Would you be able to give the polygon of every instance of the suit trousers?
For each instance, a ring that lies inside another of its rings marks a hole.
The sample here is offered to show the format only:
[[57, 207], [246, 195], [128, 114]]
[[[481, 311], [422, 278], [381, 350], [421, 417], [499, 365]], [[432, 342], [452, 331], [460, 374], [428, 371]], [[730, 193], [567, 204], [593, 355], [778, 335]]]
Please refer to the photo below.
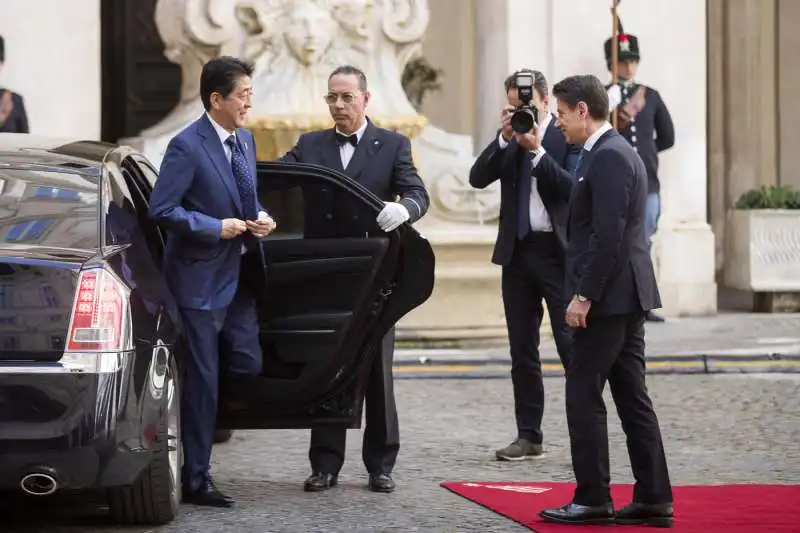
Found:
[[603, 399], [603, 391], [607, 380], [627, 441], [627, 446], [635, 482], [633, 501], [654, 504], [672, 502], [672, 492], [659, 425], [645, 382], [645, 312], [630, 314], [594, 317], [590, 314], [586, 328], [576, 328], [573, 338], [573, 348], [566, 378], [566, 408], [573, 466], [577, 483], [573, 503], [585, 505], [600, 505], [611, 501], [609, 486], [610, 480], [606, 406]]
[[197, 489], [208, 476], [217, 413], [220, 367], [232, 375], [259, 375], [262, 368], [262, 353], [259, 341], [259, 328], [254, 299], [241, 281], [232, 302], [227, 308], [207, 310], [191, 309], [181, 309], [181, 318], [188, 345], [183, 386], [182, 417], [184, 452], [183, 481], [190, 490]]
[[[393, 327], [384, 337], [369, 374], [365, 400], [365, 415], [366, 419], [362, 445], [362, 458], [367, 471], [374, 474], [383, 473], [390, 474], [394, 467], [400, 446], [398, 417], [394, 395], [392, 370], [395, 336], [395, 331]], [[309, 458], [313, 472], [338, 474], [344, 464], [347, 429], [324, 427], [311, 430]]]
[[566, 368], [571, 348], [571, 330], [565, 322], [566, 302], [564, 283], [565, 279], [565, 254], [554, 233], [550, 232], [532, 232], [523, 240], [516, 243], [511, 262], [502, 269], [502, 291], [512, 363], [511, 374], [513, 386], [518, 437], [538, 444], [542, 443], [543, 437], [541, 428], [544, 406], [544, 389], [539, 350], [541, 325], [544, 312], [542, 300], [547, 304], [552, 330], [562, 364]]

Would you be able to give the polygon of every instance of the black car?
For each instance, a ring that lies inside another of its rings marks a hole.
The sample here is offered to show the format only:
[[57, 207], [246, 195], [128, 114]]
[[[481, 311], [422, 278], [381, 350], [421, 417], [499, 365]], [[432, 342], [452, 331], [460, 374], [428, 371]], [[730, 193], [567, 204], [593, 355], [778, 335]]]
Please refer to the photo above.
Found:
[[[12, 489], [43, 497], [64, 489], [106, 489], [111, 515], [121, 523], [165, 523], [175, 518], [180, 500], [181, 433], [179, 404], [183, 347], [178, 311], [162, 274], [164, 235], [148, 218], [148, 199], [158, 173], [141, 154], [128, 147], [90, 141], [59, 142], [28, 135], [0, 134], [0, 491]], [[431, 296], [434, 276], [434, 257], [429, 243], [407, 224], [386, 235], [373, 222], [384, 203], [344, 175], [313, 165], [258, 163], [260, 199], [279, 222], [279, 230], [262, 242], [265, 260], [243, 261], [242, 278], [257, 295], [264, 362], [263, 375], [240, 383], [221, 382], [219, 429], [309, 428], [320, 424], [359, 428], [366, 380], [375, 345], [397, 320]], [[332, 201], [349, 203], [350, 224], [331, 224], [330, 214], [320, 215], [320, 205]]]

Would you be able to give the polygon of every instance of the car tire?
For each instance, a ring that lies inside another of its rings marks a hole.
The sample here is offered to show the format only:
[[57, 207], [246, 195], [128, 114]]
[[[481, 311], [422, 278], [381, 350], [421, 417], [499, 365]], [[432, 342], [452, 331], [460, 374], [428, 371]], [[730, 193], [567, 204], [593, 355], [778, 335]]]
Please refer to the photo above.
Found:
[[154, 444], [154, 452], [150, 463], [133, 485], [108, 490], [108, 500], [112, 519], [118, 523], [129, 525], [162, 525], [170, 522], [177, 516], [182, 496], [181, 487], [182, 445], [180, 415], [180, 376], [175, 359], [171, 356], [164, 373], [163, 392], [164, 410], [157, 428]]
[[226, 443], [231, 440], [233, 434], [233, 430], [227, 429], [217, 429], [214, 433], [214, 439], [213, 441], [215, 444]]

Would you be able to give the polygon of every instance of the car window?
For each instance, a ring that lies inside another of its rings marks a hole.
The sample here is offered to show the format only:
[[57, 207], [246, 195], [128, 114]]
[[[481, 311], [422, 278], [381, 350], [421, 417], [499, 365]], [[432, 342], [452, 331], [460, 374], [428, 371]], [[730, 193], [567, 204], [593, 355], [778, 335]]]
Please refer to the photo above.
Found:
[[135, 163], [135, 159], [130, 155], [123, 160], [122, 167], [126, 182], [133, 192], [134, 200], [140, 224], [149, 242], [152, 241], [151, 246], [156, 250], [157, 248], [159, 258], [163, 253], [163, 248], [165, 241], [163, 233], [156, 223], [151, 220], [148, 215], [150, 195], [152, 191], [152, 186], [149, 180], [146, 176], [146, 171], [153, 171], [148, 167], [141, 166]]
[[158, 174], [149, 161], [142, 156], [132, 155], [125, 159], [129, 159], [135, 164], [136, 168], [140, 171], [143, 182], [141, 188], [143, 193], [148, 201], [149, 201], [150, 194], [155, 185]]
[[258, 193], [260, 202], [275, 220], [278, 226], [270, 239], [308, 239], [364, 237], [382, 234], [375, 223], [376, 214], [375, 209], [352, 194], [339, 184], [313, 174], [279, 174], [274, 171], [266, 172], [262, 171], [259, 176]]
[[132, 236], [138, 229], [138, 223], [136, 211], [135, 198], [132, 194], [123, 171], [115, 166], [111, 165], [106, 167], [105, 194], [108, 200], [106, 205], [107, 209], [105, 216], [105, 244], [128, 244], [132, 242]]

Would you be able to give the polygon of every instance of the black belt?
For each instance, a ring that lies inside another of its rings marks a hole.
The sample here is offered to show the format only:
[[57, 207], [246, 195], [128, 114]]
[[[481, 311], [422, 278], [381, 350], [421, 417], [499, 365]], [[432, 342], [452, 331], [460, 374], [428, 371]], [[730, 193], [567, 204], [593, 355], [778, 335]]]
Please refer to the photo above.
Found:
[[538, 242], [540, 243], [544, 241], [557, 240], [556, 235], [554, 231], [530, 231], [519, 241], [524, 242]]

